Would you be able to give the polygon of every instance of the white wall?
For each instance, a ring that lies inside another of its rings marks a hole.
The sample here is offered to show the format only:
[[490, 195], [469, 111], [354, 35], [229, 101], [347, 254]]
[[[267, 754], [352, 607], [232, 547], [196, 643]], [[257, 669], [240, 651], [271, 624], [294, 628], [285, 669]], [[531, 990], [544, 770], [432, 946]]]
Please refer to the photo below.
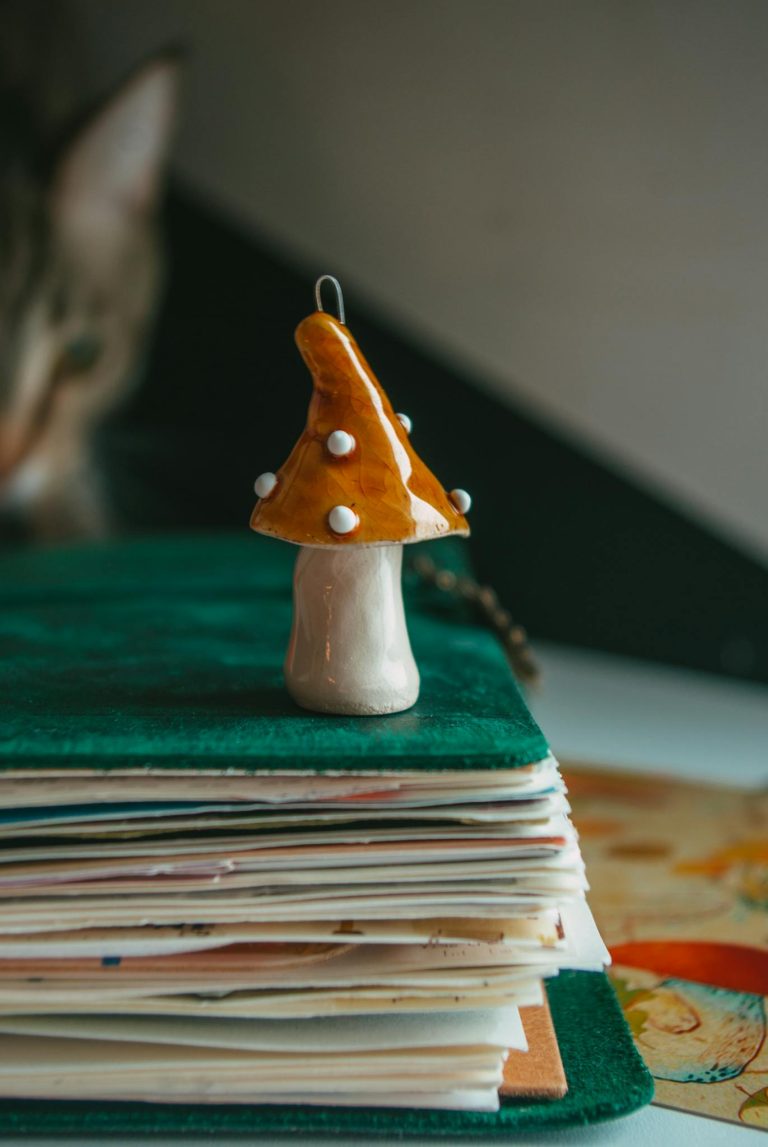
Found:
[[181, 36], [193, 49], [177, 166], [193, 183], [315, 264], [449, 354], [484, 373], [490, 385], [527, 403], [762, 555], [768, 556], [768, 402], [766, 398], [768, 267], [768, 4], [758, 0], [276, 0], [75, 0], [86, 27], [94, 83], [103, 83], [149, 48]]

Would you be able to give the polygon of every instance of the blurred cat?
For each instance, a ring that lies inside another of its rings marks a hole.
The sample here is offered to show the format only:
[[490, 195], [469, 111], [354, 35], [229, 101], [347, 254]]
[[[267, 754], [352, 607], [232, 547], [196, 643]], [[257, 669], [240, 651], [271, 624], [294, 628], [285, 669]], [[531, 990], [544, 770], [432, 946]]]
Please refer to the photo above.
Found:
[[[179, 58], [170, 52], [148, 60], [68, 133], [65, 144], [51, 147], [52, 121], [66, 102], [65, 84], [51, 91], [55, 69], [45, 65], [43, 46], [38, 46], [37, 72], [20, 64], [30, 25], [19, 22], [19, 10], [30, 13], [30, 7], [0, 2], [0, 436], [0, 536], [11, 531], [41, 539], [101, 536], [116, 525], [90, 446], [96, 427], [123, 401], [136, 379], [163, 272], [156, 218], [177, 101]], [[54, 9], [41, 5], [47, 17]]]

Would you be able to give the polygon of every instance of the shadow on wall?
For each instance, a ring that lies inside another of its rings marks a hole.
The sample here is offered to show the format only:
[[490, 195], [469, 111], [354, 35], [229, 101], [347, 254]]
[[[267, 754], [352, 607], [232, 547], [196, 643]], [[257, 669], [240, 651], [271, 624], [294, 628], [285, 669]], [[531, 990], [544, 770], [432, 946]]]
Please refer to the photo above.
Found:
[[[356, 308], [354, 298], [347, 298], [347, 320], [396, 407], [412, 417], [417, 449], [448, 489], [462, 485], [474, 495], [472, 552], [479, 576], [490, 582], [534, 636], [679, 664], [702, 670], [768, 681], [768, 571], [508, 404], [503, 404]], [[133, 528], [163, 529], [214, 526], [248, 529], [255, 475], [280, 466], [302, 427], [311, 384], [293, 342], [293, 328], [313, 307], [312, 287], [317, 274], [333, 268], [299, 269], [280, 259], [270, 248], [188, 194], [176, 188], [166, 210], [172, 274], [142, 386], [101, 435], [100, 446], [121, 516]]]

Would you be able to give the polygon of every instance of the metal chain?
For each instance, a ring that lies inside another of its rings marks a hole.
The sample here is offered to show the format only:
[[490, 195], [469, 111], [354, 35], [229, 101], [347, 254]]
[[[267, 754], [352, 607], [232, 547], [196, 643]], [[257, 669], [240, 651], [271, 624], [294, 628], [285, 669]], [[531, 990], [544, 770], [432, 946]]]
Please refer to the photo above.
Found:
[[416, 555], [412, 562], [412, 568], [422, 580], [454, 598], [465, 602], [476, 609], [484, 623], [493, 630], [503, 647], [513, 672], [518, 679], [527, 684], [535, 684], [540, 678], [540, 670], [528, 642], [527, 632], [519, 623], [515, 622], [510, 612], [501, 606], [496, 592], [492, 587], [482, 585], [468, 575], [459, 575], [449, 569], [441, 568], [427, 555]]

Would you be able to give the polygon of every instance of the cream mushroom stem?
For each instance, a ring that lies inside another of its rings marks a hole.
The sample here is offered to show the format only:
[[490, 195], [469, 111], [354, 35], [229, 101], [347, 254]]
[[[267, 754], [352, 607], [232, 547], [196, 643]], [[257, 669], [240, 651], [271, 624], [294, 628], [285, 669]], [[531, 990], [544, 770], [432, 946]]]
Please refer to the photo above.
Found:
[[306, 709], [339, 714], [372, 715], [393, 713], [410, 708], [418, 698], [420, 679], [408, 636], [402, 596], [402, 544], [369, 546], [353, 545], [301, 547], [295, 566], [293, 625], [284, 668], [287, 689], [295, 701]]

